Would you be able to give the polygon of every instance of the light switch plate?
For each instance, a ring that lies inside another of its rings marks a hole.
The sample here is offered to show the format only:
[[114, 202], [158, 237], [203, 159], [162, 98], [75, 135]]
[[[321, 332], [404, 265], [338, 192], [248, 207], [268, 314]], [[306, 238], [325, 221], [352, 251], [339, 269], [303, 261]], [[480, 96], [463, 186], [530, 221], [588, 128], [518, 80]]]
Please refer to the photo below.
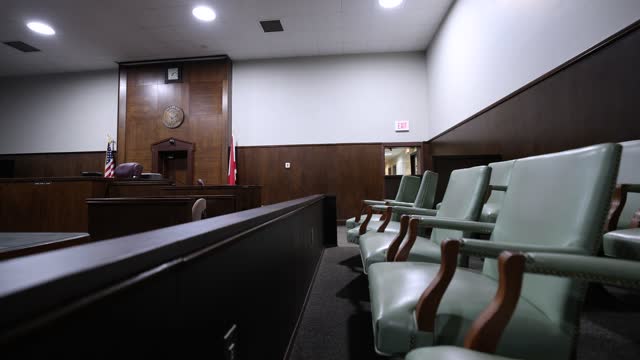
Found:
[[291, 163], [289, 162], [285, 162], [285, 168], [288, 169], [291, 167]]

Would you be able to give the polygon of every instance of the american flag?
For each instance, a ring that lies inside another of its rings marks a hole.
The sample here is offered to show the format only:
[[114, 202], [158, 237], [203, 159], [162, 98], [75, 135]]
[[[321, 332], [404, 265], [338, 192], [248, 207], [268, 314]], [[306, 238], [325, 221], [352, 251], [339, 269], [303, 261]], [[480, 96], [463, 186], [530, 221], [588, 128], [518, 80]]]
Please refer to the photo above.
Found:
[[106, 178], [113, 178], [114, 176], [114, 163], [112, 147], [112, 141], [109, 141], [107, 147], [106, 158], [104, 176]]

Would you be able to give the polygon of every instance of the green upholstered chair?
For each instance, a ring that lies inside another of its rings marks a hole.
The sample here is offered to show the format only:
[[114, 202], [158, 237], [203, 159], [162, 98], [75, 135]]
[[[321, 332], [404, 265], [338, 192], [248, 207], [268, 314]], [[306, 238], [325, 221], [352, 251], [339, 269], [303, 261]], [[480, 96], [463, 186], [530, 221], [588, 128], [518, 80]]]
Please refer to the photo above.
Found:
[[[369, 211], [376, 209], [383, 211], [389, 206], [399, 206], [408, 207], [414, 209], [423, 209], [430, 210], [433, 206], [438, 177], [437, 173], [428, 170], [423, 173], [420, 183], [420, 185], [413, 202], [408, 202], [388, 201], [383, 204], [369, 204]], [[358, 243], [361, 229], [369, 229], [375, 231], [384, 223], [387, 230], [398, 230], [400, 226], [398, 220], [398, 215], [392, 215], [388, 221], [378, 220], [372, 220], [372, 215], [368, 214], [363, 224], [355, 228], [347, 230], [347, 241], [354, 243]]]
[[[420, 177], [415, 176], [405, 175], [401, 179], [394, 201], [389, 199], [380, 201], [376, 200], [363, 200], [361, 214], [355, 217], [346, 220], [346, 224], [347, 229], [351, 229], [357, 227], [364, 218], [361, 215], [366, 206], [373, 205], [381, 205], [387, 202], [402, 202], [409, 203], [415, 201], [416, 196], [418, 193], [421, 181]], [[375, 220], [379, 220], [381, 215], [376, 215]]]
[[[492, 169], [489, 185], [490, 185], [490, 193], [488, 198], [481, 211], [479, 221], [483, 222], [494, 223], [496, 221], [509, 180], [512, 167], [515, 160], [510, 160], [508, 161], [496, 162], [488, 164]], [[437, 203], [435, 209], [439, 210], [441, 203]]]
[[632, 229], [637, 227], [640, 220], [640, 174], [640, 140], [635, 140], [621, 143], [623, 149], [617, 181], [618, 186], [614, 195], [613, 204], [613, 211], [608, 228], [611, 231], [605, 235], [603, 241], [603, 249], [606, 256], [621, 258], [640, 260], [640, 231]]
[[515, 160], [506, 161], [490, 163], [489, 166], [492, 169], [489, 184], [492, 188], [489, 196], [482, 208], [479, 219], [480, 222], [495, 223], [498, 217], [504, 197], [505, 191], [510, 179], [511, 173]]
[[513, 360], [513, 358], [508, 358], [493, 354], [490, 354], [461, 347], [451, 346], [438, 346], [434, 347], [429, 347], [416, 349], [407, 354], [404, 360]]
[[[602, 144], [585, 148], [517, 160], [513, 166], [509, 188], [505, 195], [501, 212], [493, 229], [490, 241], [463, 239], [461, 253], [496, 258], [503, 250], [549, 252], [594, 255], [600, 244], [604, 222], [614, 185], [620, 158], [621, 146], [617, 144]], [[488, 305], [496, 291], [498, 283], [496, 260], [486, 259], [482, 272], [454, 267], [455, 275], [442, 273], [438, 265], [424, 262], [388, 262], [372, 264], [368, 269], [375, 347], [378, 352], [386, 354], [400, 354], [421, 346], [444, 345], [461, 345], [464, 336], [479, 313]], [[584, 297], [584, 283], [573, 279], [552, 278], [528, 273], [525, 277], [520, 301], [497, 348], [497, 355], [528, 359], [568, 359], [573, 349], [579, 306]], [[486, 223], [412, 216], [411, 222], [440, 228], [471, 229], [475, 226], [484, 227]], [[433, 279], [450, 277], [448, 288], [432, 284]], [[447, 261], [455, 264], [456, 258]]]
[[608, 256], [625, 259], [636, 260], [640, 260], [640, 228], [632, 228], [626, 229], [612, 231], [605, 234], [603, 240], [603, 245], [604, 253]]
[[[488, 166], [478, 166], [471, 168], [455, 170], [451, 174], [440, 209], [434, 214], [436, 218], [448, 218], [473, 221], [477, 220], [485, 195], [490, 176], [491, 170]], [[360, 239], [360, 251], [365, 273], [371, 264], [387, 260], [389, 247], [396, 237], [405, 235], [394, 230], [385, 232], [370, 231], [362, 235]], [[408, 256], [411, 261], [425, 261], [438, 263], [440, 259], [440, 242], [451, 237], [455, 238], [469, 236], [467, 232], [456, 230], [433, 228], [430, 238], [420, 236]]]
[[[433, 359], [448, 360], [503, 360], [510, 359], [493, 354], [520, 298], [522, 281], [524, 272], [538, 273], [547, 275], [568, 277], [617, 286], [636, 288], [640, 287], [640, 262], [615, 259], [596, 258], [589, 256], [537, 253], [529, 253], [513, 254], [505, 251], [499, 256], [498, 266], [500, 270], [498, 290], [489, 306], [476, 319], [465, 337], [464, 348], [453, 346], [439, 346], [420, 348], [412, 351], [406, 356], [405, 360], [429, 360]], [[553, 353], [555, 349], [547, 348], [548, 353]], [[531, 340], [526, 340], [534, 346], [535, 339]]]

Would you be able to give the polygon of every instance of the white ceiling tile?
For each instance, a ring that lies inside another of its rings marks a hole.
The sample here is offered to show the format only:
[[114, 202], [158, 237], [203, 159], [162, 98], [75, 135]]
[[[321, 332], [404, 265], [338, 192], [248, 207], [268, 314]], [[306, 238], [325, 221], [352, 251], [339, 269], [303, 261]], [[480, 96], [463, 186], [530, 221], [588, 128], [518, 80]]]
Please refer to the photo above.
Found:
[[[425, 49], [453, 0], [406, 0], [401, 7], [390, 10], [382, 9], [375, 0], [85, 0], [3, 0], [0, 15], [0, 41], [23, 41], [42, 50], [38, 53], [23, 53], [5, 46], [0, 46], [0, 76], [34, 73], [72, 71], [113, 67], [119, 61], [226, 54], [233, 59], [248, 59], [394, 51], [407, 51]], [[202, 3], [212, 6], [217, 13], [217, 20], [211, 23], [198, 22], [191, 14], [192, 6]], [[31, 19], [39, 19], [52, 25], [57, 33], [52, 37], [39, 36], [26, 29], [25, 22]], [[264, 34], [258, 22], [267, 19], [280, 19], [285, 29], [283, 33]]]

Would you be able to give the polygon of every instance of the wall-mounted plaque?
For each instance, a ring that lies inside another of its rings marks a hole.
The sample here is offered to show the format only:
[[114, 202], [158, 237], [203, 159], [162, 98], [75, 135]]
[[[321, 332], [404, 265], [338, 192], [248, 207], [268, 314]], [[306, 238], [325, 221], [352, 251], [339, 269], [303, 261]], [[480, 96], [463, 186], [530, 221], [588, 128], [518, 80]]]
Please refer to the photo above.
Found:
[[168, 128], [177, 128], [183, 123], [184, 119], [184, 113], [182, 109], [174, 105], [170, 105], [172, 106], [167, 107], [164, 112], [162, 117], [162, 121], [164, 125]]

